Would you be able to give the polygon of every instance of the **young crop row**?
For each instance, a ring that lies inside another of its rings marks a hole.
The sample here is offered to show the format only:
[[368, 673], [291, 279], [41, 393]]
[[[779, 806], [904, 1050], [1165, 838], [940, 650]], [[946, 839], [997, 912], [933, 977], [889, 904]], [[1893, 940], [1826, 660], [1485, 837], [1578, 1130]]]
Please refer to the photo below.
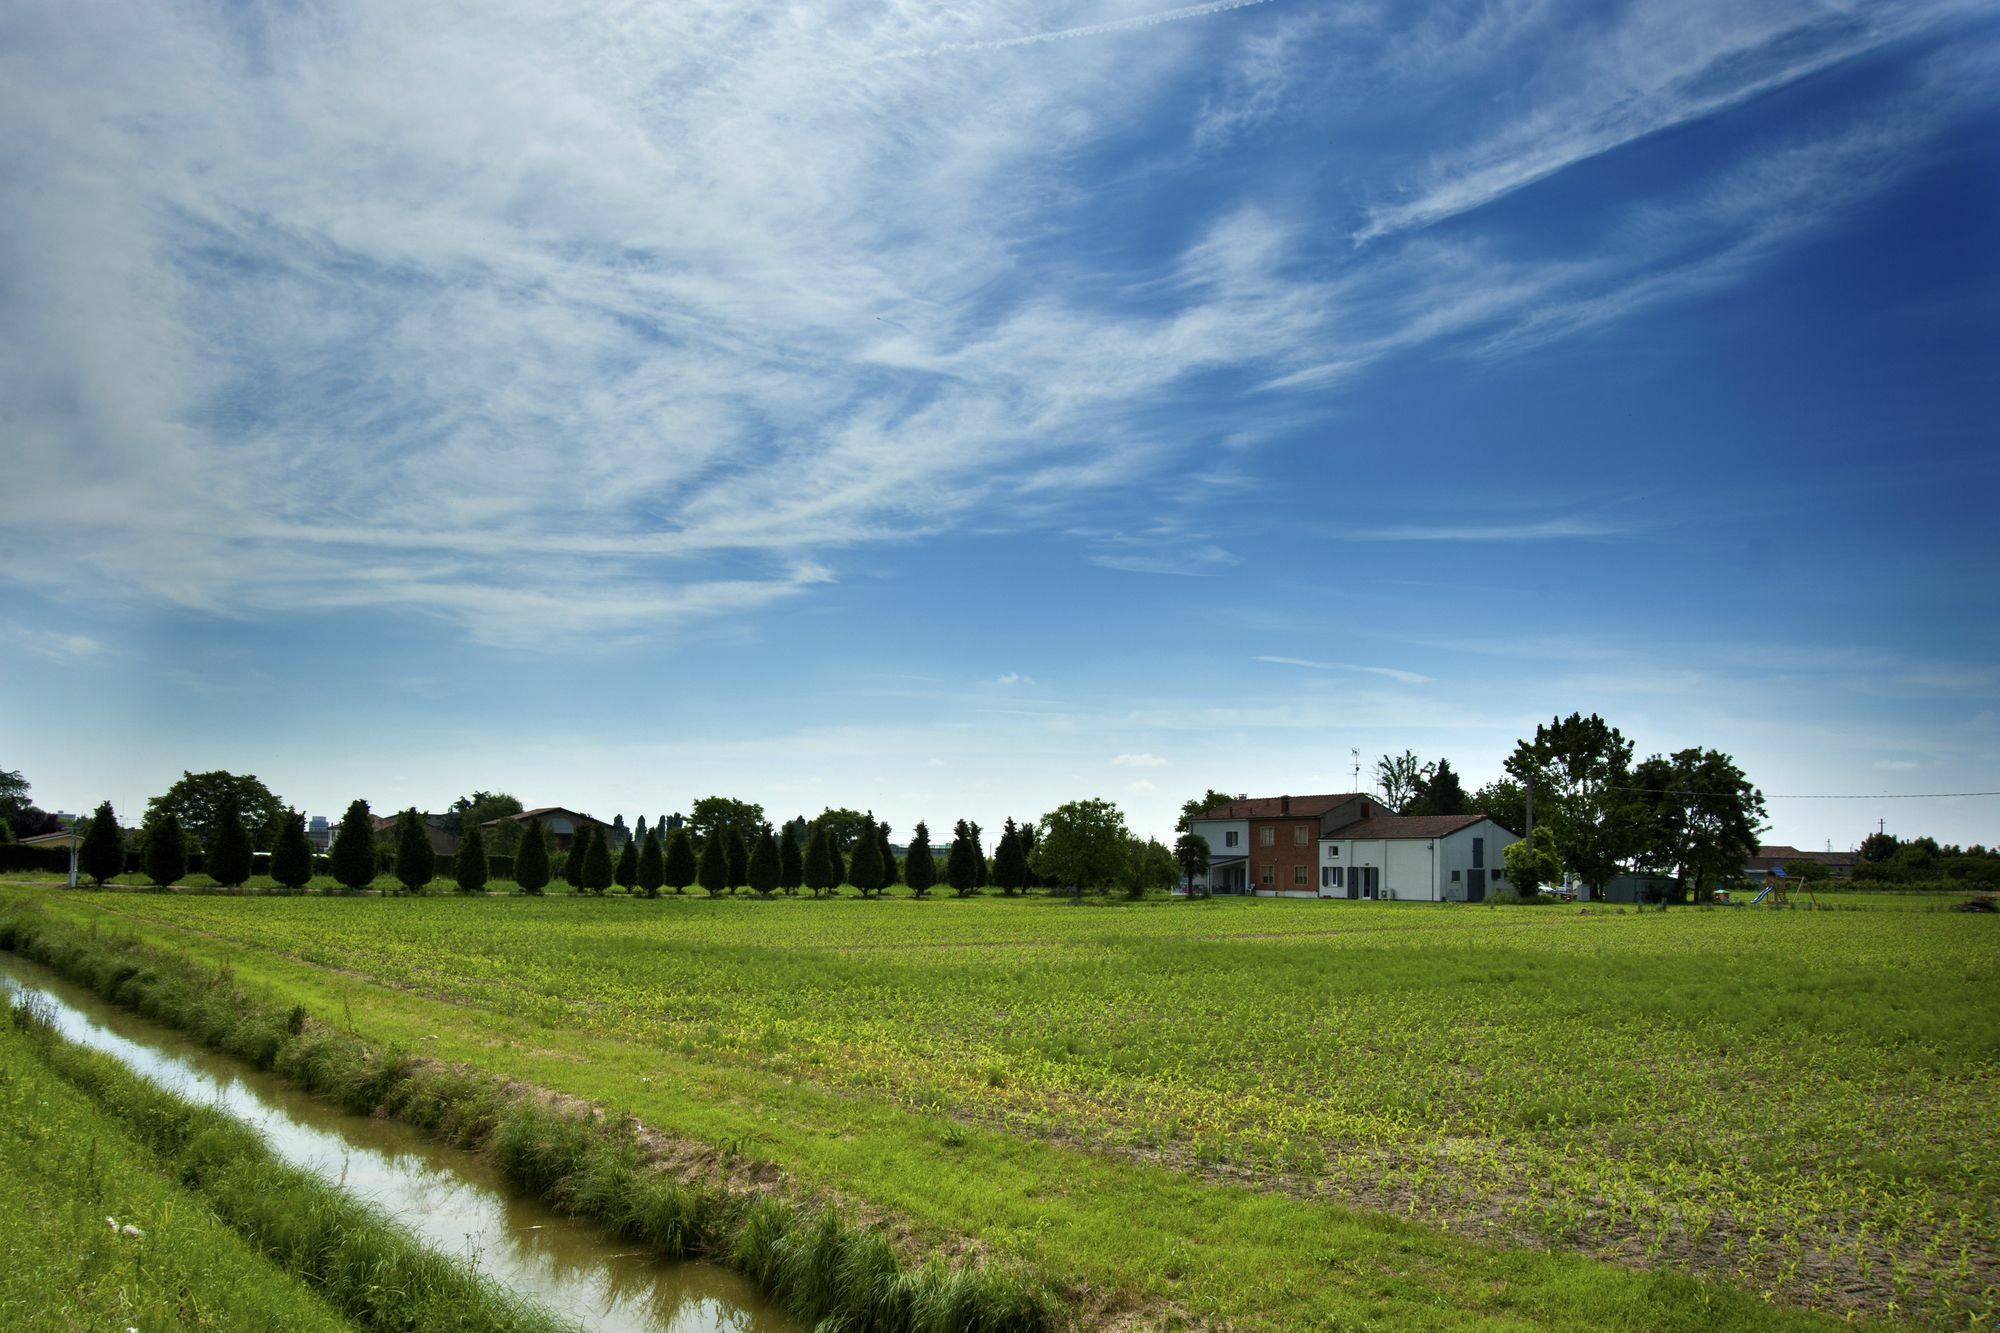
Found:
[[316, 900], [129, 899], [119, 907], [240, 943], [502, 1014], [534, 1027], [782, 1074], [918, 1110], [1384, 1208], [1459, 1232], [1532, 1240], [1645, 1263], [1670, 1261], [1805, 1301], [1950, 1319], [1992, 1316], [2000, 1264], [2000, 1132], [1987, 1112], [2000, 1088], [1994, 934], [1984, 920], [1924, 915], [1664, 913], [1627, 916], [1476, 909], [1355, 911], [1309, 903], [1171, 904], [1125, 911], [1029, 910], [969, 901], [942, 913], [888, 902], [773, 911], [705, 904], [386, 902], [367, 910]]

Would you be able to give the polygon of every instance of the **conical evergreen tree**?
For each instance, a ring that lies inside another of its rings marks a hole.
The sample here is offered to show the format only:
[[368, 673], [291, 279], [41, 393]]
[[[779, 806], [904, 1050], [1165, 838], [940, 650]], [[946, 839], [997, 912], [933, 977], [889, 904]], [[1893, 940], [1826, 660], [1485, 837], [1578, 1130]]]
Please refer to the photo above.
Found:
[[886, 821], [876, 825], [876, 838], [882, 865], [878, 885], [878, 897], [880, 890], [899, 882], [900, 868], [890, 841], [890, 828]]
[[836, 837], [829, 832], [826, 842], [831, 879], [829, 885], [829, 890], [836, 893], [840, 885], [846, 883], [848, 874], [845, 859]]
[[732, 828], [728, 833], [725, 846], [730, 891], [748, 883], [748, 869], [749, 851], [740, 833]]
[[216, 814], [214, 839], [206, 852], [206, 872], [221, 887], [237, 887], [248, 881], [252, 865], [252, 852], [249, 838], [243, 822], [239, 797], [232, 791], [225, 795]]
[[689, 834], [685, 827], [674, 829], [665, 851], [663, 884], [673, 888], [677, 895], [684, 894], [688, 886], [696, 882], [699, 873], [696, 859]]
[[361, 891], [372, 885], [377, 871], [377, 858], [368, 804], [365, 800], [355, 800], [350, 806], [338, 825], [330, 855], [332, 875], [341, 885], [351, 891]]
[[185, 839], [178, 820], [171, 814], [163, 814], [156, 819], [148, 831], [143, 857], [145, 872], [154, 887], [165, 888], [174, 884], [186, 874], [186, 854]]
[[614, 868], [607, 844], [607, 832], [603, 826], [593, 826], [589, 835], [583, 868], [584, 886], [594, 894], [601, 896], [614, 882]]
[[977, 889], [979, 880], [978, 855], [967, 822], [961, 819], [955, 824], [954, 837], [948, 853], [945, 878], [959, 897], [969, 896]]
[[639, 874], [639, 844], [633, 840], [628, 840], [619, 853], [613, 879], [617, 884], [629, 892], [637, 886]]
[[561, 876], [574, 892], [583, 892], [585, 888], [585, 875], [584, 866], [590, 842], [589, 830], [595, 826], [574, 826], [569, 846], [562, 861]]
[[608, 833], [608, 852], [620, 850], [631, 840], [630, 832], [624, 822], [622, 813], [614, 815], [613, 823]]
[[100, 888], [110, 879], [123, 872], [125, 863], [123, 835], [110, 802], [106, 801], [100, 804], [90, 821], [78, 854], [78, 868]]
[[664, 856], [657, 832], [647, 831], [643, 838], [643, 846], [638, 859], [636, 878], [637, 887], [647, 898], [657, 898], [664, 881]]
[[847, 869], [847, 880], [856, 887], [865, 899], [879, 890], [882, 870], [880, 848], [871, 823], [868, 829], [856, 838]]
[[975, 869], [975, 888], [983, 888], [991, 882], [990, 868], [984, 854], [981, 828], [976, 822], [966, 821], [965, 825], [970, 843]]
[[408, 893], [417, 894], [425, 892], [436, 872], [436, 853], [429, 840], [427, 820], [412, 806], [398, 817], [398, 837], [395, 874]]
[[1017, 892], [1025, 889], [1027, 868], [1018, 828], [1010, 816], [1005, 820], [1001, 837], [995, 853], [993, 868], [993, 880], [999, 885], [1006, 896], [1012, 896]]
[[484, 893], [488, 881], [489, 867], [485, 850], [483, 832], [478, 826], [466, 828], [463, 840], [455, 858], [454, 875], [459, 892], [470, 895]]
[[697, 880], [710, 897], [719, 897], [728, 887], [729, 872], [725, 835], [719, 830], [712, 833], [705, 839], [697, 870]]
[[515, 882], [523, 894], [542, 896], [551, 877], [547, 837], [539, 820], [530, 822], [515, 856]]
[[828, 834], [816, 825], [811, 831], [803, 859], [803, 883], [817, 899], [834, 886], [833, 855]]
[[911, 887], [913, 897], [925, 898], [936, 882], [936, 866], [927, 825], [920, 820], [916, 825], [904, 868], [904, 880]]
[[780, 867], [779, 884], [788, 895], [794, 894], [804, 882], [804, 853], [793, 824], [788, 823], [782, 830], [779, 846]]
[[270, 860], [269, 874], [280, 887], [293, 892], [303, 889], [313, 874], [313, 850], [306, 835], [304, 814], [288, 808], [281, 817]]
[[780, 858], [777, 843], [770, 825], [766, 823], [762, 827], [750, 856], [747, 872], [747, 882], [754, 892], [767, 898], [778, 886], [780, 874]]

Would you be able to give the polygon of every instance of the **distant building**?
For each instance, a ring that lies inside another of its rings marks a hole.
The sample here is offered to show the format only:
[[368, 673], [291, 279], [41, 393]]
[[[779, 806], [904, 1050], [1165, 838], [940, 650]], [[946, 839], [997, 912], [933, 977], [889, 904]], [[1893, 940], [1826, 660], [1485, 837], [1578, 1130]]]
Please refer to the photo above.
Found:
[[330, 848], [333, 835], [333, 830], [327, 817], [321, 816], [312, 816], [307, 823], [306, 836], [309, 843], [316, 851], [325, 852]]
[[1195, 882], [1215, 893], [1291, 897], [1478, 902], [1503, 879], [1502, 852], [1520, 837], [1483, 814], [1455, 816], [1401, 816], [1363, 792], [1236, 799], [1203, 811], [1190, 822], [1190, 830], [1209, 841], [1210, 869]]
[[[461, 835], [448, 831], [441, 816], [424, 815], [427, 837], [433, 850], [440, 855], [451, 856], [456, 854], [462, 842]], [[371, 816], [372, 827], [377, 840], [392, 839], [399, 835], [400, 814], [388, 816]]]
[[1856, 852], [1822, 852], [1806, 851], [1786, 845], [1759, 845], [1756, 855], [1746, 861], [1743, 872], [1746, 877], [1762, 880], [1768, 877], [1773, 869], [1792, 863], [1812, 863], [1823, 867], [1831, 878], [1844, 878], [1851, 875], [1859, 859]]
[[560, 807], [541, 807], [510, 816], [485, 822], [480, 827], [491, 830], [505, 821], [525, 825], [539, 821], [548, 837], [551, 851], [567, 852], [570, 848], [577, 832], [594, 827], [610, 828], [608, 824], [582, 813]]

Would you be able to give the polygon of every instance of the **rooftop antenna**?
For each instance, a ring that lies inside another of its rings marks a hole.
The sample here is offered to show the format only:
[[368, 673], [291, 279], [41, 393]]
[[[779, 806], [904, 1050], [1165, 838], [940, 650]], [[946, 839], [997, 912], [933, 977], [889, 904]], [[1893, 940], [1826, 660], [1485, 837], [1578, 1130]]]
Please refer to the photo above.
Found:
[[1359, 791], [1360, 754], [1358, 748], [1351, 748], [1350, 752], [1353, 760], [1352, 770], [1353, 774], [1353, 790]]

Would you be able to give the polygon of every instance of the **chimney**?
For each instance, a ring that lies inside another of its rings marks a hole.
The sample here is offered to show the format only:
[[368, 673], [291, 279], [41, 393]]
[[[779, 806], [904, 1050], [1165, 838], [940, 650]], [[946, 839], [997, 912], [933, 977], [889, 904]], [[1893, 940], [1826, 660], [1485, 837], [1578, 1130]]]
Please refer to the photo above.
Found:
[[1288, 794], [1281, 797], [1281, 816], [1290, 816], [1290, 798]]

